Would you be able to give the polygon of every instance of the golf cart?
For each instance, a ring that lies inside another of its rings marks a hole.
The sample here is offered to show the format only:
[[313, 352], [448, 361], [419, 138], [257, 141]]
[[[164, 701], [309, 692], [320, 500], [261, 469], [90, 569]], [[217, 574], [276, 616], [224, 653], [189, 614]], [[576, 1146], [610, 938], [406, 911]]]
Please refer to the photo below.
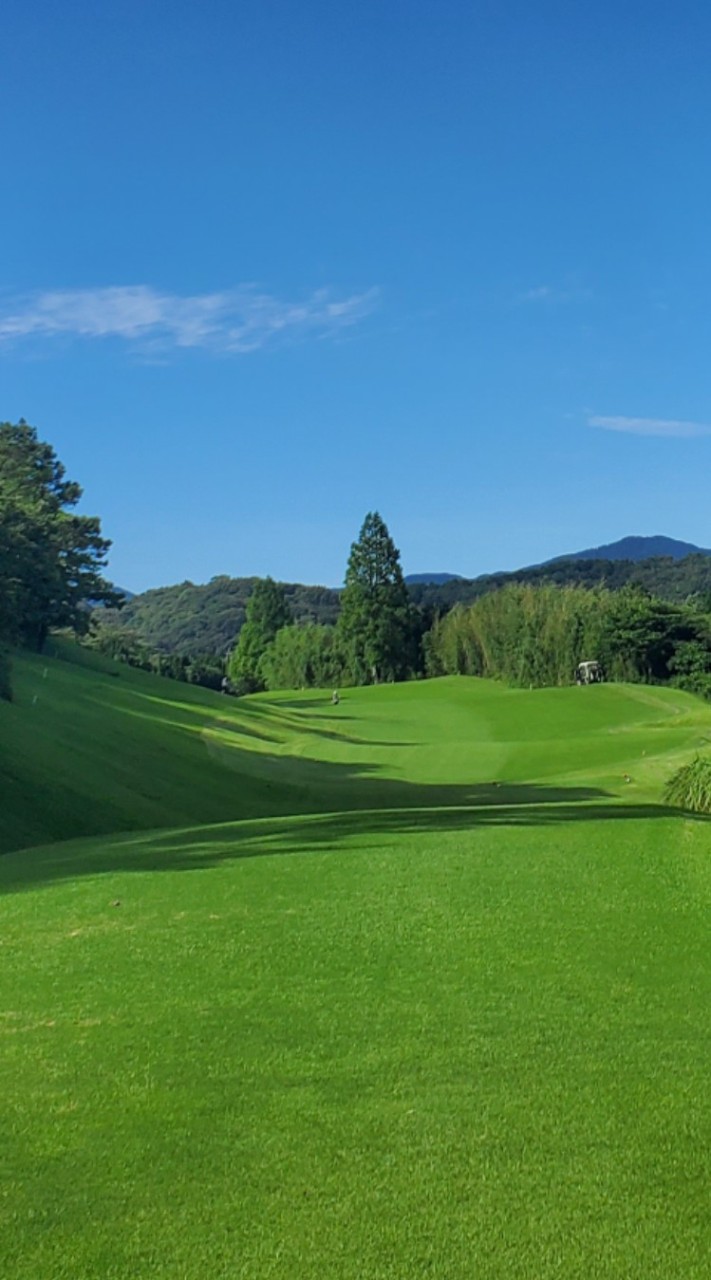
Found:
[[600, 663], [596, 661], [583, 661], [576, 667], [575, 677], [577, 685], [587, 685], [604, 682], [604, 674]]

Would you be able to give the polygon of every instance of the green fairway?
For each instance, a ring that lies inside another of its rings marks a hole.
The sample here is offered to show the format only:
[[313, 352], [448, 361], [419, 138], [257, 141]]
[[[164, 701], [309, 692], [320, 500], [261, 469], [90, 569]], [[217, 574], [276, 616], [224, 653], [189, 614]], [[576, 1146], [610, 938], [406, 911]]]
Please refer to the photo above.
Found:
[[14, 705], [0, 704], [0, 885], [3, 911], [0, 1011], [2, 1142], [0, 1257], [7, 1277], [345, 1280], [593, 1277], [665, 1280], [708, 1275], [709, 1106], [711, 830], [707, 822], [670, 811], [660, 801], [664, 779], [711, 737], [711, 711], [688, 694], [638, 685], [524, 692], [465, 677], [344, 692], [340, 706], [314, 691], [231, 700], [66, 651], [79, 662], [20, 658]]

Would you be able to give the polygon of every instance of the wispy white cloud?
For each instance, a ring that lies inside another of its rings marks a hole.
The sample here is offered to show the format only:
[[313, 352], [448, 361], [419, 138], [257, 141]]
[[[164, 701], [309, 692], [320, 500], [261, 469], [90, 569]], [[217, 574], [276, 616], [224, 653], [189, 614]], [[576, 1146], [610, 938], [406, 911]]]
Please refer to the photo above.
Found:
[[555, 296], [555, 292], [550, 285], [540, 285], [529, 289], [518, 295], [518, 301], [523, 302], [549, 301]]
[[374, 309], [378, 295], [375, 289], [345, 297], [335, 297], [330, 289], [319, 289], [298, 302], [285, 301], [248, 284], [232, 290], [185, 296], [163, 292], [146, 285], [135, 285], [73, 290], [48, 291], [0, 302], [0, 346], [31, 339], [75, 338], [86, 339], [116, 338], [139, 347], [165, 351], [170, 348], [200, 348], [225, 353], [241, 354], [254, 351], [279, 339], [332, 335], [360, 321]]
[[607, 416], [591, 415], [587, 420], [590, 427], [642, 436], [681, 438], [699, 437], [711, 434], [711, 425], [686, 420], [638, 418], [622, 416]]
[[560, 287], [548, 284], [541, 284], [523, 291], [517, 295], [515, 301], [519, 304], [533, 304], [537, 303], [550, 304], [559, 304], [578, 303], [592, 300], [593, 295], [590, 289], [579, 287], [573, 283], [569, 286]]

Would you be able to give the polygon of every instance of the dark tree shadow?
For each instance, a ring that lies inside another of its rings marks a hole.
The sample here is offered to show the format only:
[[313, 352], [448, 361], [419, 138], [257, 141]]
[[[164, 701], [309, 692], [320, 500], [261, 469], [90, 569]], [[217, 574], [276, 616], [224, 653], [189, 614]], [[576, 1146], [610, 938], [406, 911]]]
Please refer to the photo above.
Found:
[[[355, 718], [340, 714], [338, 708], [334, 708], [334, 714], [311, 712], [307, 703], [239, 700], [239, 718], [231, 718], [226, 715], [214, 718], [206, 715], [206, 708], [199, 704], [182, 703], [178, 697], [172, 702], [130, 687], [125, 703], [107, 700], [94, 696], [93, 700], [112, 714], [121, 714], [180, 729], [202, 728], [206, 731], [218, 729], [238, 737], [242, 735], [276, 743], [287, 741], [297, 731], [314, 737], [335, 740], [354, 746], [397, 747], [418, 746], [420, 742], [394, 740], [386, 738], [369, 739], [338, 731], [337, 724]], [[295, 710], [281, 710], [288, 707], [301, 708], [310, 713], [305, 717], [299, 716]], [[331, 727], [327, 728], [314, 721], [327, 720]]]
[[[208, 748], [214, 753], [218, 785], [202, 798], [193, 794], [187, 813], [197, 813], [200, 825], [180, 826], [180, 812], [175, 813], [176, 829], [131, 832], [136, 818], [122, 812], [124, 834], [118, 834], [116, 808], [97, 806], [93, 837], [9, 853], [0, 858], [0, 891], [12, 891], [46, 882], [121, 871], [202, 870], [237, 858], [334, 851], [345, 841], [422, 832], [553, 826], [576, 822], [625, 821], [636, 819], [707, 819], [658, 804], [635, 804], [628, 791], [622, 798], [598, 787], [492, 780], [467, 783], [415, 783], [387, 776], [373, 759], [336, 763], [254, 749], [231, 740], [232, 732], [279, 744], [294, 727], [338, 738], [337, 721], [348, 717], [322, 712], [330, 727], [314, 726], [312, 706], [323, 704], [323, 696], [293, 701], [244, 701], [239, 721], [206, 716], [205, 707], [160, 698], [132, 689], [130, 698], [110, 703], [112, 713], [137, 717], [137, 733], [143, 734], [142, 722], [149, 719], [173, 734], [176, 727], [190, 733], [204, 728]], [[164, 789], [159, 766], [151, 777], [151, 795], [162, 814], [176, 795], [174, 789]], [[229, 730], [224, 743], [211, 738], [210, 729]], [[167, 739], [156, 738], [156, 752], [170, 749]], [[378, 747], [393, 745], [380, 740]]]
[[[487, 785], [469, 788], [467, 805], [413, 805], [406, 807], [367, 809], [220, 823], [204, 826], [107, 836], [103, 846], [94, 838], [19, 852], [0, 858], [0, 891], [11, 892], [66, 879], [126, 872], [152, 873], [204, 870], [244, 858], [300, 854], [319, 855], [339, 852], [348, 843], [376, 836], [384, 847], [395, 837], [431, 832], [471, 831], [500, 828], [553, 827], [572, 823], [627, 822], [639, 819], [682, 819], [706, 822], [709, 818], [660, 805], [625, 803], [596, 788], [511, 784], [499, 787]], [[412, 787], [422, 800], [429, 793], [428, 787]]]

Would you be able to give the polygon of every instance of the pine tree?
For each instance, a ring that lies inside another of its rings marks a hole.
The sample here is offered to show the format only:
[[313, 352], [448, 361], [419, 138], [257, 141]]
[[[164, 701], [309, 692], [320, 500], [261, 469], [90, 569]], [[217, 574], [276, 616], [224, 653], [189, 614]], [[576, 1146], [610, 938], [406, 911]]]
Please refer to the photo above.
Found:
[[120, 597], [102, 575], [110, 543], [101, 536], [100, 520], [73, 512], [83, 493], [79, 485], [66, 479], [64, 468], [50, 445], [39, 440], [36, 430], [22, 420], [18, 424], [0, 423], [0, 637], [41, 650], [51, 627], [72, 627], [79, 632], [87, 629], [90, 615], [87, 603], [118, 604]]
[[404, 678], [412, 671], [414, 664], [414, 628], [413, 611], [402, 572], [399, 553], [381, 516], [375, 512], [366, 515], [358, 540], [352, 544], [346, 574], [338, 626], [354, 681], [359, 684]]

